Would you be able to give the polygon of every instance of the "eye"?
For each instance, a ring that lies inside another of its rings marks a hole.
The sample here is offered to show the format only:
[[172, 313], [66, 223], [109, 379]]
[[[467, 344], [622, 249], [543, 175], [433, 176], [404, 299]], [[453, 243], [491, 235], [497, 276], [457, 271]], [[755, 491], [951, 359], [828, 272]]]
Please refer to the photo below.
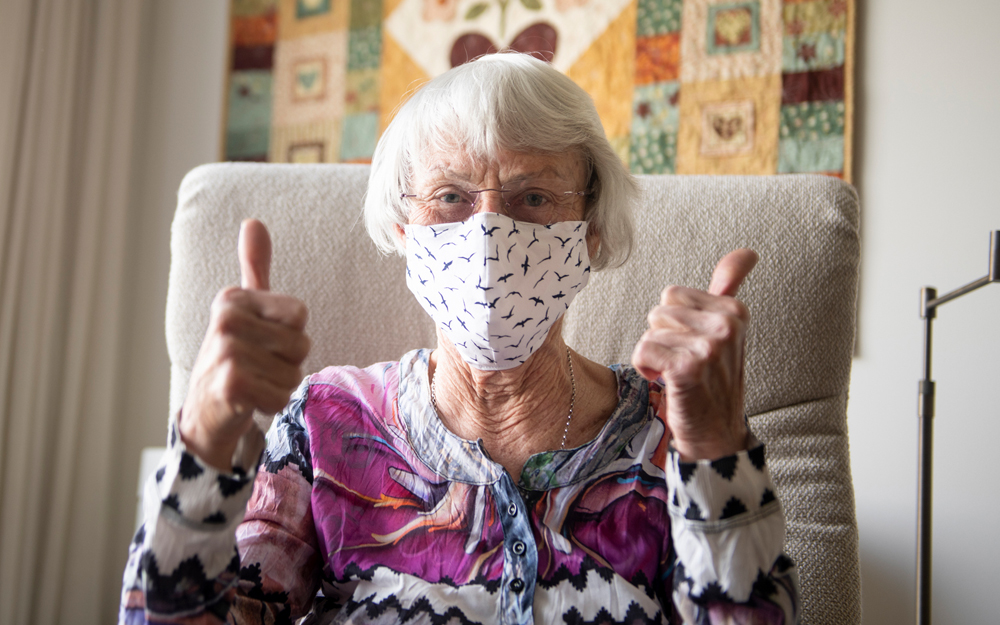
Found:
[[530, 190], [525, 192], [522, 198], [522, 201], [525, 206], [532, 208], [537, 208], [546, 203], [547, 197], [542, 193], [536, 190]]
[[449, 204], [458, 204], [463, 202], [463, 198], [461, 194], [456, 192], [446, 192], [438, 195], [438, 200], [444, 203]]

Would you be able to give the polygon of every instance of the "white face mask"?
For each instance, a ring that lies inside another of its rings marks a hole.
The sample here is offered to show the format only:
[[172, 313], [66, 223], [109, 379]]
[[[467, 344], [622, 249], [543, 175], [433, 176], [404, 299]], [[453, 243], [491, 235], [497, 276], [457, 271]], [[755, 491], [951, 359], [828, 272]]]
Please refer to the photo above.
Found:
[[425, 310], [450, 339], [468, 364], [481, 370], [504, 370], [523, 364], [543, 342], [553, 324], [564, 314], [573, 298], [588, 282], [591, 269], [586, 241], [587, 223], [583, 221], [568, 221], [545, 225], [513, 220], [505, 215], [487, 212], [476, 214], [466, 221], [429, 226], [406, 225], [407, 285]]

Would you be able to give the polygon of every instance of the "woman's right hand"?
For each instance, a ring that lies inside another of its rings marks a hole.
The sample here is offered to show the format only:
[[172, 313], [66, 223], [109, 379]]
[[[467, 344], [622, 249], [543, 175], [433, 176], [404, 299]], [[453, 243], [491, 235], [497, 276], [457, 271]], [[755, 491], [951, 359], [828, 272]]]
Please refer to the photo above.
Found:
[[188, 394], [182, 409], [179, 426], [182, 439], [189, 449], [207, 463], [224, 472], [232, 471], [232, 456], [241, 437], [255, 425], [252, 417], [255, 408], [270, 415], [283, 409], [302, 378], [301, 365], [309, 351], [310, 341], [304, 331], [307, 318], [307, 306], [297, 298], [269, 292], [269, 274], [271, 255], [271, 241], [266, 227], [259, 220], [247, 219], [241, 225], [238, 251], [241, 270], [241, 288], [231, 287], [221, 290], [213, 301], [208, 329], [193, 368]]

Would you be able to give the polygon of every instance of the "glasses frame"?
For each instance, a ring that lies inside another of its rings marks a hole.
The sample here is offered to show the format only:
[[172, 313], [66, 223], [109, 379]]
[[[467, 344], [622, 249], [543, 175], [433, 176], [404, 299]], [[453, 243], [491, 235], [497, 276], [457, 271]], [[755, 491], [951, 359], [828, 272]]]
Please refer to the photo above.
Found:
[[[474, 199], [469, 209], [474, 211], [478, 204], [481, 194], [492, 191], [500, 194], [505, 208], [509, 208], [511, 204], [503, 194], [508, 193], [529, 191], [536, 187], [528, 187], [524, 189], [507, 189], [502, 187], [500, 188], [486, 188], [463, 191], [474, 197]], [[400, 199], [412, 199], [422, 202], [429, 202], [434, 200], [434, 196], [421, 197], [416, 194], [400, 193]], [[563, 196], [569, 196], [586, 197], [593, 194], [593, 190], [586, 190], [582, 191], [568, 191], [560, 193]]]

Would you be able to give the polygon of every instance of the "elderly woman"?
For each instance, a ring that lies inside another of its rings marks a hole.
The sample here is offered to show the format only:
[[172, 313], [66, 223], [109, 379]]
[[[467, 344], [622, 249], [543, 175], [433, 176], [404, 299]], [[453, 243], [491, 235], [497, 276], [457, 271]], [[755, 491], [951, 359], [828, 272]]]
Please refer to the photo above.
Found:
[[[598, 365], [567, 347], [561, 335], [562, 317], [593, 271], [625, 261], [632, 241], [630, 209], [637, 187], [611, 149], [591, 100], [577, 85], [543, 62], [517, 54], [497, 54], [456, 68], [427, 84], [406, 103], [384, 133], [373, 160], [365, 210], [367, 228], [380, 248], [405, 253], [408, 285], [438, 327], [438, 346], [365, 368], [331, 367], [300, 382], [299, 366], [308, 351], [303, 303], [268, 291], [269, 236], [260, 222], [246, 221], [239, 237], [243, 287], [220, 292], [182, 411], [171, 424], [168, 454], [147, 487], [145, 522], [132, 545], [123, 587], [122, 622], [290, 622], [306, 614], [309, 623], [789, 623], [798, 620], [796, 570], [782, 552], [784, 524], [759, 444], [747, 430], [743, 413], [743, 348], [748, 312], [733, 296], [757, 257], [740, 249], [721, 260], [707, 292], [673, 286], [665, 290], [628, 367]], [[251, 418], [254, 409], [280, 413], [264, 440]]]

